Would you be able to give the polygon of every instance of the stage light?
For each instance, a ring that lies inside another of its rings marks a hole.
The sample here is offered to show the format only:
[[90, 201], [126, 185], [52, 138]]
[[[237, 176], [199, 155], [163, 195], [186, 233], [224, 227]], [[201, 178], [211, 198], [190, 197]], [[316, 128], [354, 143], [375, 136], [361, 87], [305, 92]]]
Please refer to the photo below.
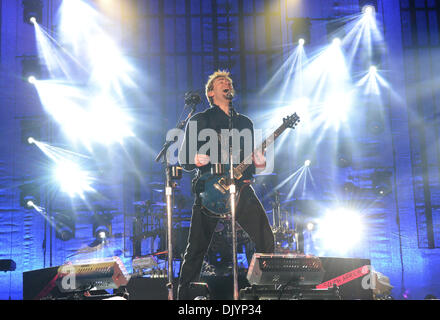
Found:
[[84, 192], [93, 191], [93, 188], [91, 188], [91, 178], [88, 173], [80, 168], [77, 164], [67, 160], [65, 160], [58, 163], [55, 169], [55, 178], [60, 186], [62, 191], [68, 193], [72, 197], [78, 195], [83, 196]]
[[294, 18], [293, 21], [291, 28], [292, 26], [292, 38], [294, 43], [298, 42], [301, 46], [305, 44], [306, 42], [309, 43], [311, 38], [310, 33], [311, 22], [309, 18]]
[[371, 176], [373, 190], [377, 196], [385, 196], [391, 193], [392, 191], [391, 183], [391, 179], [392, 173], [388, 171], [380, 169], [376, 169]]
[[29, 144], [31, 144], [35, 143], [35, 141], [33, 137], [29, 137], [27, 141], [28, 141]]
[[306, 160], [304, 164], [305, 167], [309, 167], [311, 165], [311, 161], [310, 160]]
[[28, 82], [32, 84], [35, 84], [36, 83], [36, 79], [35, 76], [29, 76], [28, 78]]
[[112, 217], [110, 213], [97, 213], [97, 212], [92, 216], [93, 222], [93, 235], [97, 241], [106, 241], [104, 240], [111, 236], [112, 232], [112, 227], [111, 220], [112, 222]]
[[36, 118], [27, 118], [29, 119], [24, 119], [20, 120], [20, 126], [21, 142], [25, 145], [29, 145], [30, 143], [29, 139], [32, 138], [32, 142], [36, 142], [35, 141], [40, 139], [41, 135], [41, 128], [42, 124], [40, 119]]
[[42, 71], [40, 63], [38, 57], [32, 56], [26, 56], [21, 60], [22, 68], [22, 80], [30, 82], [30, 79], [36, 79], [41, 77]]
[[37, 206], [39, 205], [40, 201], [40, 187], [37, 183], [33, 182], [29, 182], [31, 183], [26, 183], [22, 185], [19, 187], [20, 191], [20, 203], [21, 207], [26, 208]]
[[360, 8], [362, 13], [368, 15], [372, 15], [376, 12], [378, 7], [377, 0], [359, 0], [359, 8]]
[[40, 0], [24, 0], [22, 1], [23, 11], [23, 21], [28, 24], [41, 23], [42, 18], [42, 14], [43, 2]]
[[359, 213], [345, 208], [340, 208], [338, 209], [330, 210], [325, 213], [322, 219], [321, 218], [318, 225], [317, 236], [322, 240], [324, 245], [327, 249], [335, 251], [339, 253], [344, 253], [351, 249], [361, 240], [363, 232], [363, 222]]
[[367, 15], [369, 16], [373, 16], [371, 15], [375, 14], [376, 9], [375, 8], [373, 5], [366, 5], [362, 8], [362, 12]]
[[103, 230], [102, 230], [98, 232], [98, 237], [101, 239], [105, 239], [107, 236], [107, 232]]
[[74, 214], [73, 212], [69, 212], [67, 213], [59, 213], [54, 216], [56, 234], [56, 238], [60, 239], [63, 241], [67, 241], [75, 237], [75, 221]]
[[334, 38], [332, 42], [332, 44], [336, 46], [340, 46], [342, 42], [340, 38]]
[[309, 232], [314, 230], [315, 228], [315, 226], [313, 222], [308, 222], [306, 226], [306, 227]]
[[371, 66], [369, 70], [371, 72], [369, 73], [376, 74], [377, 72], [377, 67], [375, 66]]

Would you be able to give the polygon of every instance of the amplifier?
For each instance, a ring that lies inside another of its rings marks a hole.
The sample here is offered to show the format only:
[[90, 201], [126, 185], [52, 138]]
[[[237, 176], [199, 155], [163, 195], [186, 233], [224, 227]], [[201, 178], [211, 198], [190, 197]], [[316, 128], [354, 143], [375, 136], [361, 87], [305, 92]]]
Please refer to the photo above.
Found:
[[133, 274], [139, 276], [152, 274], [154, 269], [158, 268], [158, 264], [155, 258], [155, 257], [150, 255], [150, 256], [134, 258], [132, 262]]
[[254, 253], [247, 275], [247, 279], [251, 285], [316, 285], [322, 282], [325, 272], [321, 262], [318, 257], [299, 254], [268, 254]]
[[[128, 283], [126, 287], [129, 294], [129, 300], [168, 300], [168, 287], [167, 289], [168, 279], [166, 278], [161, 278], [139, 277], [132, 277]], [[178, 283], [176, 279], [173, 283], [173, 296], [177, 298], [177, 289]]]
[[338, 287], [324, 289], [320, 289], [295, 287], [288, 287], [276, 288], [272, 285], [273, 286], [254, 286], [250, 287], [240, 290], [240, 300], [341, 300]]
[[101, 261], [77, 264], [69, 264], [58, 267], [58, 277], [56, 281], [58, 287], [61, 292], [72, 292], [88, 290], [97, 290], [116, 289], [127, 284], [130, 278], [130, 276], [126, 270], [124, 265], [119, 258], [115, 257], [107, 261]]
[[23, 300], [30, 300], [53, 299], [64, 299], [77, 298], [82, 296], [73, 297], [74, 293], [94, 290], [90, 293], [99, 293], [99, 290], [114, 289], [127, 285], [130, 278], [119, 258], [114, 258], [97, 261], [84, 261], [80, 264], [70, 264], [31, 271], [23, 272]]
[[63, 296], [63, 295], [58, 289], [55, 282], [57, 277], [58, 271], [58, 265], [57, 267], [53, 267], [29, 271], [23, 272], [23, 300], [37, 300], [45, 298], [49, 296], [56, 298]]
[[[257, 254], [253, 256], [248, 272], [247, 279], [252, 286], [241, 293], [249, 300], [253, 297], [280, 298], [298, 296], [295, 290], [302, 293], [304, 298], [322, 298], [326, 299], [334, 297], [344, 300], [373, 300], [373, 294], [380, 295], [388, 295], [392, 287], [384, 276], [379, 277], [375, 272], [371, 273], [371, 261], [367, 259], [350, 258], [320, 257], [292, 254]], [[336, 285], [339, 293], [335, 296], [331, 290]]]
[[[370, 270], [371, 260], [367, 259], [351, 258], [325, 257], [319, 257], [326, 272], [323, 281], [318, 287], [327, 287], [336, 284], [339, 288], [340, 293], [342, 300], [373, 300], [373, 292], [372, 288], [366, 287], [362, 283], [367, 281], [369, 276], [371, 279]], [[370, 284], [372, 279], [369, 280]]]

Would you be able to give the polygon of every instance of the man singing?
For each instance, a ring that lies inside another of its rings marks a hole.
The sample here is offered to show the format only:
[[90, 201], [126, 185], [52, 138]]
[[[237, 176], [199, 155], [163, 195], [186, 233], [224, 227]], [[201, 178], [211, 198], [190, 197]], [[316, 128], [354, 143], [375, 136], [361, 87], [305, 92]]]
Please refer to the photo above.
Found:
[[[218, 155], [223, 160], [212, 159], [212, 152], [199, 153], [202, 143], [198, 141], [199, 133], [205, 129], [215, 130], [219, 135], [230, 128], [229, 118], [231, 101], [234, 94], [233, 82], [228, 71], [217, 71], [210, 76], [206, 84], [205, 91], [210, 107], [204, 111], [196, 114], [191, 118], [187, 126], [183, 143], [179, 153], [179, 161], [184, 170], [188, 171], [197, 170], [197, 177], [211, 170], [211, 164], [220, 162], [224, 164], [228, 164], [229, 147], [225, 147], [220, 138], [216, 142], [219, 150]], [[257, 168], [265, 169], [266, 163], [265, 156], [259, 151], [254, 151], [252, 158], [252, 163], [244, 172], [243, 176], [236, 182], [240, 195], [236, 209], [236, 221], [255, 244], [256, 253], [272, 253], [274, 249], [274, 237], [264, 209], [250, 184], [251, 179]], [[199, 281], [202, 264], [209, 247], [213, 234], [219, 218], [211, 216], [202, 206], [199, 194], [202, 190], [194, 190], [195, 198], [192, 213], [191, 225], [189, 231], [188, 242], [181, 267], [177, 298], [181, 300], [189, 299], [188, 292], [190, 283]], [[233, 116], [233, 128], [239, 131], [248, 130], [252, 133], [251, 143], [253, 147], [248, 148], [244, 145], [246, 141], [240, 141], [239, 159], [238, 163], [250, 155], [244, 151], [252, 152], [254, 148], [253, 143], [253, 123], [249, 118], [236, 112], [231, 108]], [[189, 126], [198, 128], [196, 134], [190, 134]], [[197, 146], [196, 150], [191, 150], [190, 145]]]

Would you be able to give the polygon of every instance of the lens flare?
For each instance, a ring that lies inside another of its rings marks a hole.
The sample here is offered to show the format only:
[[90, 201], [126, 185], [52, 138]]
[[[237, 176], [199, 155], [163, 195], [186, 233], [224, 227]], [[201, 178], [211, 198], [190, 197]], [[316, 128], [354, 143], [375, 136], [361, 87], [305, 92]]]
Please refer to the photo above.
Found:
[[343, 208], [327, 211], [319, 223], [318, 237], [321, 238], [327, 248], [342, 253], [344, 253], [356, 246], [362, 238], [363, 228], [363, 222], [360, 216], [357, 212]]
[[58, 163], [55, 169], [55, 177], [59, 184], [62, 190], [72, 196], [78, 195], [83, 196], [84, 192], [89, 191], [94, 191], [91, 187], [91, 178], [88, 173], [81, 169], [77, 164], [70, 161], [63, 161]]

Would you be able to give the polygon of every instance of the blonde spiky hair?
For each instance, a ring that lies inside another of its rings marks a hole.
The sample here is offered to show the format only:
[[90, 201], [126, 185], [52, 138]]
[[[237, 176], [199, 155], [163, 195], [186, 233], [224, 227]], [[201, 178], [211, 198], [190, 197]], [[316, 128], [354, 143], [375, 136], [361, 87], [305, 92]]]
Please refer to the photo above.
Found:
[[[209, 77], [205, 87], [205, 94], [211, 106], [213, 103], [213, 98], [208, 96], [208, 92], [212, 91], [213, 89], [213, 85], [215, 80], [220, 77], [224, 77], [231, 82], [231, 83], [233, 89], [233, 80], [232, 80], [230, 76], [230, 72], [226, 70], [218, 70], [209, 76]], [[234, 94], [234, 89], [231, 90]]]

